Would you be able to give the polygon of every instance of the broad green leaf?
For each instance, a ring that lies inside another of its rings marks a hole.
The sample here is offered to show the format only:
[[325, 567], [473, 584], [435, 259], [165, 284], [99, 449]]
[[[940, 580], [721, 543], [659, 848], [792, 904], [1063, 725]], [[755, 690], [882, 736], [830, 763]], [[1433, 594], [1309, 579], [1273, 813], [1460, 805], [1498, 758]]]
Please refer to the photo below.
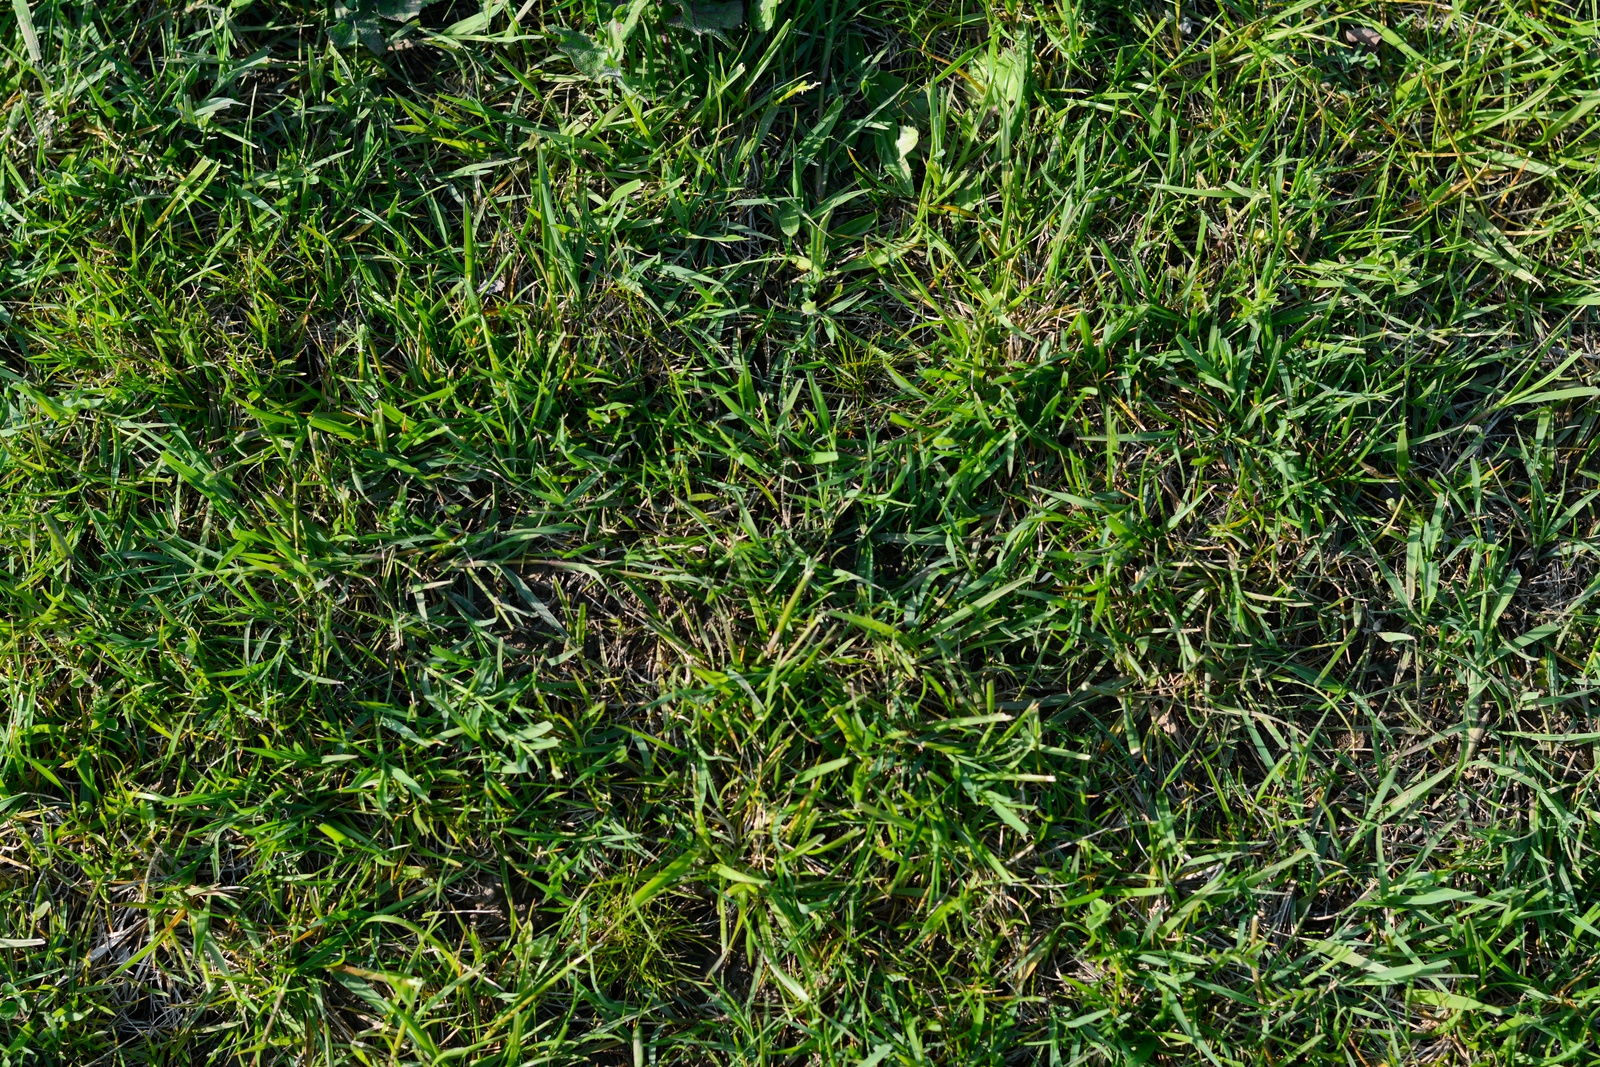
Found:
[[681, 17], [671, 20], [671, 24], [689, 29], [697, 34], [711, 33], [718, 34], [722, 31], [736, 29], [744, 23], [743, 3], [739, 0], [724, 2], [702, 0], [698, 2], [679, 0], [678, 6], [683, 13]]
[[777, 209], [777, 218], [779, 227], [782, 233], [791, 238], [798, 234], [801, 221], [801, 214], [798, 204], [790, 200], [780, 204]]
[[399, 23], [405, 23], [417, 18], [430, 0], [342, 0], [334, 8], [334, 23], [328, 27], [329, 38], [337, 48], [351, 48], [359, 41], [375, 54], [381, 54], [388, 49], [389, 35], [383, 20]]
[[650, 0], [633, 0], [627, 7], [624, 17], [620, 20], [613, 19], [610, 24], [610, 29], [614, 48], [620, 50], [636, 29]]
[[568, 57], [577, 71], [587, 77], [598, 79], [619, 76], [620, 72], [612, 62], [609, 50], [586, 34], [578, 31], [564, 29], [559, 31], [560, 39], [559, 49]]
[[1502, 1010], [1469, 997], [1453, 993], [1435, 990], [1419, 989], [1411, 992], [1411, 999], [1415, 1002], [1457, 1011], [1480, 1011], [1494, 1015], [1500, 1015]]
[[751, 23], [756, 30], [763, 33], [769, 32], [775, 27], [779, 0], [752, 0]]
[[382, 54], [388, 48], [388, 40], [381, 23], [375, 20], [363, 20], [356, 24], [357, 32], [363, 44], [374, 54]]
[[910, 160], [920, 140], [919, 131], [913, 126], [901, 125], [891, 137], [889, 130], [880, 135], [880, 152], [886, 171], [903, 193], [909, 195], [914, 191], [914, 181]]
[[1014, 48], [1008, 48], [990, 55], [982, 56], [974, 63], [972, 75], [981, 89], [988, 104], [1009, 110], [1021, 101], [1026, 86], [1027, 64]]
[[409, 21], [419, 16], [427, 0], [367, 0], [370, 12], [376, 16], [399, 22]]

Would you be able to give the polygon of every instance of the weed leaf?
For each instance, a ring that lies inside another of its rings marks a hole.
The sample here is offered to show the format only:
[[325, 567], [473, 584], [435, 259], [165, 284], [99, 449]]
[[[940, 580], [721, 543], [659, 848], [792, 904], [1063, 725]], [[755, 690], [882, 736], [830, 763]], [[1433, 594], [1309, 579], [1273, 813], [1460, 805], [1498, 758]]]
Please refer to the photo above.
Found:
[[334, 16], [335, 21], [328, 29], [330, 40], [340, 49], [352, 47], [359, 41], [374, 54], [381, 55], [388, 48], [389, 36], [383, 23], [387, 21], [403, 24], [417, 18], [430, 0], [356, 0], [352, 3], [343, 0], [335, 6]]
[[559, 31], [560, 41], [559, 50], [566, 55], [580, 74], [593, 79], [615, 78], [620, 76], [620, 72], [613, 62], [611, 51], [588, 35], [574, 30], [563, 29]]
[[739, 0], [732, 0], [728, 2], [679, 0], [678, 5], [683, 14], [671, 20], [669, 24], [689, 29], [696, 34], [710, 34], [721, 36], [723, 31], [736, 29], [744, 23], [743, 3]]
[[621, 21], [614, 19], [609, 24], [612, 38], [613, 48], [619, 51], [632, 35], [638, 26], [650, 0], [631, 0]]
[[379, 17], [399, 22], [409, 21], [419, 16], [427, 0], [369, 0], [372, 13]]
[[902, 193], [909, 195], [914, 191], [914, 181], [910, 163], [912, 154], [918, 145], [920, 136], [916, 127], [900, 125], [891, 138], [890, 131], [884, 131], [879, 138], [879, 150], [888, 174]]

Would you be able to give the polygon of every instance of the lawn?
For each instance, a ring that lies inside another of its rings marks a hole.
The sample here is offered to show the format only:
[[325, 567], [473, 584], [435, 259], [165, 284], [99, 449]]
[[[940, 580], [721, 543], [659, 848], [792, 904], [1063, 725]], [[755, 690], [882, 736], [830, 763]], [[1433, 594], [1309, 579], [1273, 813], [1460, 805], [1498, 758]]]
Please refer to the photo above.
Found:
[[1600, 600], [1600, 7], [1595, 1], [637, 0], [234, 0], [230, 3], [12, 1], [0, 28], [0, 1067], [119, 1065], [1236, 1065], [1581, 1064], [1600, 1062]]

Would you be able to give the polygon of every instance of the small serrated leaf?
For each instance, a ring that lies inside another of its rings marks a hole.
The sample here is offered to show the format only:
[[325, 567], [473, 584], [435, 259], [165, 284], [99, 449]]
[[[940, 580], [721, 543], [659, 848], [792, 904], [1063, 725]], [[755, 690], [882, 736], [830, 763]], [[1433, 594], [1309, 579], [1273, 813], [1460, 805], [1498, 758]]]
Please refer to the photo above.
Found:
[[363, 6], [373, 15], [395, 21], [404, 22], [419, 17], [427, 0], [364, 0]]
[[591, 78], [617, 77], [619, 72], [613, 64], [608, 50], [586, 34], [575, 30], [562, 29], [558, 31], [560, 37], [559, 50], [565, 54], [579, 73]]
[[334, 22], [328, 28], [329, 39], [340, 49], [352, 47], [359, 41], [377, 56], [383, 54], [389, 48], [389, 34], [384, 21], [403, 23], [416, 19], [430, 0], [341, 0], [334, 8]]
[[683, 17], [671, 20], [671, 24], [686, 27], [697, 34], [714, 33], [738, 28], [744, 21], [743, 3], [739, 0], [720, 2], [716, 0], [702, 0], [698, 3], [679, 0], [678, 5], [683, 12]]
[[329, 39], [337, 49], [346, 49], [354, 46], [357, 40], [355, 25], [347, 20], [336, 22], [329, 26], [328, 31]]
[[771, 31], [776, 25], [779, 0], [753, 0], [751, 19], [752, 24], [758, 32], [766, 33]]
[[362, 42], [373, 55], [381, 55], [387, 50], [388, 40], [380, 23], [375, 20], [365, 19], [356, 23], [356, 31]]

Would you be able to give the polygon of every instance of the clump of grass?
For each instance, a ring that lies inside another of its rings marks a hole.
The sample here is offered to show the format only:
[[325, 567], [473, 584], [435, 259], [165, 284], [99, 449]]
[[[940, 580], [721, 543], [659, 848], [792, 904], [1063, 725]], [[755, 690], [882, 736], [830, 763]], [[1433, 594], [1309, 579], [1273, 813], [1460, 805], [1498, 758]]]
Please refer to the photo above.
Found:
[[587, 957], [586, 965], [595, 988], [608, 991], [627, 1003], [648, 1003], [666, 998], [677, 987], [702, 976], [707, 949], [706, 934], [668, 903], [658, 899], [635, 904], [632, 897], [637, 888], [624, 878], [601, 882], [563, 914], [562, 941], [581, 946]]

